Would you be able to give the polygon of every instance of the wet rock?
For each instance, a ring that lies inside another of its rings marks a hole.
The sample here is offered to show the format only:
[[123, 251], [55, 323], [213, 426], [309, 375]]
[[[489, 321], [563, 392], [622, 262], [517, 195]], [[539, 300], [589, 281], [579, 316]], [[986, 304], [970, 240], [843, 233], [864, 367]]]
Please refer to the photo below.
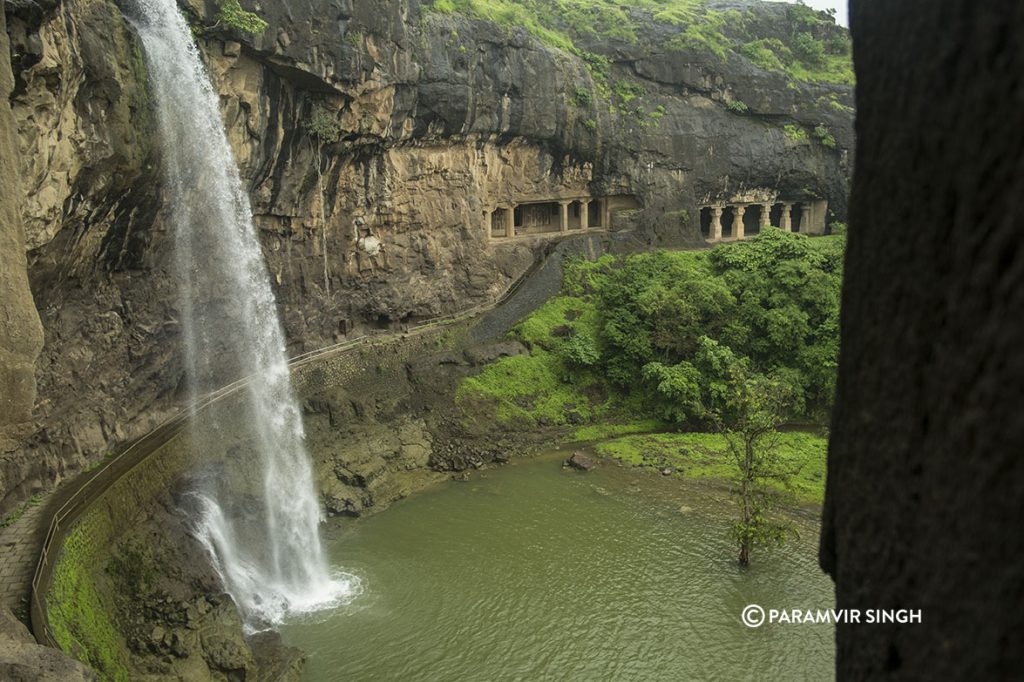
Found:
[[254, 663], [251, 651], [240, 637], [223, 634], [219, 632], [203, 637], [202, 642], [206, 660], [210, 666], [225, 672], [244, 671], [253, 667]]
[[579, 451], [577, 451], [565, 461], [563, 465], [564, 467], [576, 469], [582, 471], [591, 471], [595, 466], [595, 462], [591, 457]]
[[266, 631], [251, 636], [248, 641], [260, 673], [260, 679], [278, 682], [299, 682], [305, 661], [305, 656], [299, 649], [285, 645], [278, 632]]
[[677, 471], [674, 467], [666, 467], [661, 469], [660, 473], [664, 476], [670, 476]]
[[0, 680], [55, 682], [91, 682], [97, 679], [94, 673], [83, 665], [55, 649], [38, 645], [25, 626], [5, 609], [0, 609]]

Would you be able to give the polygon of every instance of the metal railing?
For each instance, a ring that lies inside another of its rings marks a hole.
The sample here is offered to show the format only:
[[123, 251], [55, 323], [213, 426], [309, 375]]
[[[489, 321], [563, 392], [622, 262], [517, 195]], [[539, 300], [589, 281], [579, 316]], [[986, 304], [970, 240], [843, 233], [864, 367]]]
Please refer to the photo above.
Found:
[[[178, 411], [94, 470], [81, 475], [66, 488], [57, 490], [49, 508], [55, 508], [51, 515], [31, 584], [30, 622], [37, 641], [43, 645], [60, 648], [49, 625], [46, 598], [51, 586], [54, 568], [68, 533], [85, 510], [121, 478], [145, 462], [184, 428], [194, 415], [233, 395], [251, 381], [251, 377], [245, 377], [204, 396]], [[417, 336], [442, 326], [452, 325], [474, 318], [500, 306], [511, 298], [548, 258], [546, 253], [537, 260], [495, 300], [459, 312], [433, 318], [399, 332], [385, 331], [367, 334], [291, 357], [288, 364], [293, 369], [361, 347]]]

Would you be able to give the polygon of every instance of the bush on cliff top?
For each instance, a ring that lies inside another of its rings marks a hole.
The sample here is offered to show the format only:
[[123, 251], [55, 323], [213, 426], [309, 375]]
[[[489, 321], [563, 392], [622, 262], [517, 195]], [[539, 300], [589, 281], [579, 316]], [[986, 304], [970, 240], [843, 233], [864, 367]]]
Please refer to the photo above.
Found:
[[633, 44], [639, 43], [649, 21], [680, 27], [680, 31], [664, 45], [669, 49], [709, 53], [724, 61], [733, 52], [766, 69], [783, 73], [796, 80], [852, 84], [853, 77], [848, 35], [823, 13], [799, 4], [786, 9], [791, 30], [787, 45], [777, 38], [761, 39], [749, 35], [747, 27], [750, 14], [736, 10], [717, 10], [706, 7], [706, 0], [434, 0], [424, 8], [437, 13], [456, 13], [488, 20], [499, 25], [522, 27], [548, 45], [579, 54], [575, 39], [592, 35]]
[[268, 23], [256, 14], [242, 9], [239, 0], [217, 0], [219, 11], [217, 15], [217, 21], [229, 27], [244, 33], [255, 35], [263, 33], [268, 27]]

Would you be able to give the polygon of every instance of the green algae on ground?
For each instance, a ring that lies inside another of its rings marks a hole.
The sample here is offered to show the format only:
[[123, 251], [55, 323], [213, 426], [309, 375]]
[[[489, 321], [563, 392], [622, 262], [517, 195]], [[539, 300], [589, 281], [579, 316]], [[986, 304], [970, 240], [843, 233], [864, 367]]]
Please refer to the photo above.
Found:
[[113, 623], [114, 607], [105, 604], [96, 581], [96, 551], [87, 524], [98, 521], [100, 515], [94, 514], [80, 521], [69, 533], [65, 539], [53, 573], [52, 584], [46, 597], [49, 625], [54, 638], [62, 650], [94, 668], [103, 680], [127, 681], [129, 677], [126, 661], [127, 653], [124, 642]]

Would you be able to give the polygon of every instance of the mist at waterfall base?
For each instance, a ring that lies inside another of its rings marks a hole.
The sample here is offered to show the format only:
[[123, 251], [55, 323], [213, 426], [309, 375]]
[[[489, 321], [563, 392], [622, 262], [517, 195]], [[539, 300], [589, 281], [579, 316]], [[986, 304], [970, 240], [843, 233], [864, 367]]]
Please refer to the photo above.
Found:
[[[319, 525], [321, 520], [299, 407], [292, 391], [282, 331], [247, 197], [223, 127], [216, 94], [200, 58], [189, 27], [173, 0], [135, 0], [128, 12], [142, 39], [160, 133], [169, 212], [174, 231], [176, 276], [179, 283], [181, 323], [189, 388], [193, 399], [240, 378], [249, 377], [242, 405], [246, 466], [262, 477], [261, 489], [240, 502], [227, 492], [222, 476], [208, 475], [195, 493], [195, 528], [250, 631], [279, 623], [289, 614], [338, 606], [358, 593], [358, 579], [347, 574], [331, 575], [321, 547]], [[191, 421], [201, 427], [200, 414]]]

